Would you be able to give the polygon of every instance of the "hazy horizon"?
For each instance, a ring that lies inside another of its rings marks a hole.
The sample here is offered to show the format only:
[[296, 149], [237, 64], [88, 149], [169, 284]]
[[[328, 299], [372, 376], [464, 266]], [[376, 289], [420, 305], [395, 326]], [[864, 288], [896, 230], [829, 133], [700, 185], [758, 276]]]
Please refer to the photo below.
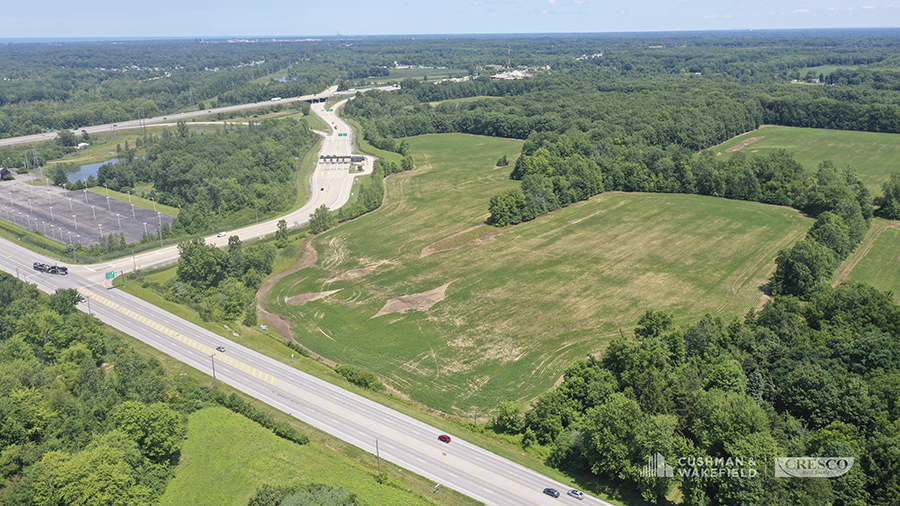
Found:
[[[344, 0], [327, 4], [281, 0], [264, 0], [251, 4], [234, 0], [182, 2], [163, 0], [151, 3], [129, 4], [103, 0], [84, 5], [58, 0], [23, 2], [7, 6], [0, 21], [0, 41], [59, 41], [68, 39], [91, 40], [130, 40], [250, 37], [325, 37], [340, 34], [354, 36], [410, 36], [419, 34], [474, 35], [501, 34], [555, 34], [804, 29], [891, 28], [900, 27], [900, 5], [879, 3], [866, 0], [793, 0], [750, 2], [722, 2], [715, 0], [646, 0], [637, 2], [622, 0], [449, 0], [439, 3], [415, 3], [404, 0], [385, 0], [377, 3], [358, 0]], [[303, 35], [247, 35], [252, 34], [291, 34]]]

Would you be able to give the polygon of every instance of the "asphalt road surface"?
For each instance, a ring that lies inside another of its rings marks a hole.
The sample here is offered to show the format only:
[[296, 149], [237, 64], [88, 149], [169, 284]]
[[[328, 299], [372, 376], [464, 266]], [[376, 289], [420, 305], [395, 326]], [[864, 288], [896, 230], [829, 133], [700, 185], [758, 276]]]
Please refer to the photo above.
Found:
[[[326, 89], [323, 93], [298, 97], [284, 98], [278, 101], [267, 101], [216, 108], [212, 109], [170, 114], [151, 118], [124, 121], [119, 123], [79, 127], [71, 130], [73, 134], [79, 135], [83, 131], [92, 134], [114, 131], [120, 129], [138, 128], [145, 125], [169, 122], [220, 113], [227, 113], [301, 101], [325, 99], [333, 95], [337, 91], [337, 86]], [[58, 135], [55, 131], [38, 134], [4, 139], [0, 139], [0, 147], [41, 142], [55, 139]]]
[[[535, 505], [558, 505], [562, 501], [589, 505], [610, 504], [589, 496], [582, 502], [566, 496], [567, 486], [494, 454], [451, 434], [453, 441], [449, 444], [438, 441], [440, 430], [244, 347], [117, 289], [110, 288], [104, 272], [167, 263], [177, 258], [177, 249], [171, 248], [140, 255], [140, 260], [131, 258], [92, 266], [70, 266], [69, 275], [54, 275], [33, 270], [32, 262], [57, 263], [7, 240], [0, 239], [0, 268], [50, 293], [60, 288], [75, 288], [88, 299], [80, 309], [181, 361], [271, 406], [371, 453], [375, 453], [376, 441], [382, 458], [489, 505], [504, 506]], [[313, 177], [314, 188], [326, 188], [313, 193], [311, 202], [285, 219], [302, 219], [322, 203], [335, 208], [347, 201], [352, 177], [346, 170], [334, 170], [321, 164]], [[334, 136], [323, 143], [322, 154], [350, 153], [349, 137]], [[277, 219], [235, 232], [248, 239], [274, 231]], [[317, 110], [339, 132], [350, 132], [350, 128], [336, 117]], [[557, 500], [541, 493], [545, 487], [555, 488], [563, 494]], [[211, 239], [219, 246], [227, 244], [227, 237]], [[217, 346], [225, 346], [226, 352], [216, 352]]]

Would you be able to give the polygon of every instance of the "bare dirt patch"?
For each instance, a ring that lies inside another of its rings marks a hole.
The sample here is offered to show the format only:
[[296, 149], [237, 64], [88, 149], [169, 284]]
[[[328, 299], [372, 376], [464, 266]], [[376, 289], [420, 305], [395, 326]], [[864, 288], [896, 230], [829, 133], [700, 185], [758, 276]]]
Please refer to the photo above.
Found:
[[292, 305], [301, 306], [308, 302], [323, 298], [340, 291], [340, 289], [323, 292], [316, 292], [301, 294], [285, 298], [285, 303]]
[[349, 281], [371, 274], [376, 268], [388, 261], [382, 261], [367, 267], [354, 269], [345, 272], [338, 276], [328, 280], [326, 283], [331, 283], [337, 281]]
[[389, 300], [373, 318], [392, 313], [401, 313], [413, 310], [426, 311], [445, 298], [446, 290], [453, 281], [451, 281], [443, 285], [432, 290], [416, 294], [405, 295]]
[[420, 254], [420, 259], [433, 253], [458, 249], [462, 247], [485, 242], [490, 240], [502, 233], [503, 229], [499, 229], [483, 234], [479, 235], [472, 240], [459, 243], [455, 242], [460, 238], [489, 226], [487, 225], [478, 225], [455, 234], [432, 244], [424, 248]]
[[726, 149], [725, 152], [728, 153], [739, 151], [743, 149], [743, 148], [764, 138], [766, 136], [757, 136], [759, 137], [754, 137], [747, 139], [743, 141], [737, 145]]

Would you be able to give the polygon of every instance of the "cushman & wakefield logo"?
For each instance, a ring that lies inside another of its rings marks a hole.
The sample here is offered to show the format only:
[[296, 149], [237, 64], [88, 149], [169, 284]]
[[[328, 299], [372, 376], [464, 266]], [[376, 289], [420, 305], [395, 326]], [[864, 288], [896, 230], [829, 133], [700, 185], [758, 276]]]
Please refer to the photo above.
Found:
[[830, 478], [840, 476], [848, 472], [853, 465], [855, 459], [852, 457], [784, 457], [780, 458], [775, 458], [775, 476], [786, 478], [800, 478], [823, 477]]
[[[639, 476], [647, 478], [700, 477], [754, 478], [758, 476], [755, 459], [746, 458], [681, 457], [675, 460], [677, 468], [667, 464], [664, 456], [657, 452], [649, 458], [646, 465], [641, 468]], [[774, 477], [787, 478], [832, 478], [846, 474], [854, 464], [855, 459], [851, 457], [776, 457]]]
[[648, 459], [647, 465], [643, 466], [639, 473], [641, 477], [671, 478], [676, 476], [681, 477], [700, 477], [704, 478], [717, 477], [740, 478], [755, 478], [758, 474], [755, 461], [752, 457], [748, 459], [730, 457], [726, 458], [718, 457], [681, 457], [676, 460], [678, 467], [674, 468], [666, 463], [664, 456], [657, 452]]

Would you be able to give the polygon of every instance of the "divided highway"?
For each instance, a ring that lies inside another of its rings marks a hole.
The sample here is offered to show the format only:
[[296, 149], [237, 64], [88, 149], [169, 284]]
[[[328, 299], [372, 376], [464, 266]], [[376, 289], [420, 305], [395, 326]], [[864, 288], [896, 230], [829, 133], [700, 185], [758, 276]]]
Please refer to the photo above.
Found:
[[[173, 262], [177, 259], [177, 248], [172, 247], [117, 261], [91, 266], [70, 266], [68, 275], [44, 273], [33, 269], [34, 262], [55, 263], [12, 242], [0, 239], [0, 269], [15, 275], [49, 293], [61, 288], [75, 288], [89, 300], [80, 307], [106, 323], [221, 381], [290, 415], [373, 454], [377, 445], [382, 458], [489, 505], [502, 506], [539, 505], [557, 505], [564, 501], [574, 504], [610, 505], [589, 495], [583, 502], [566, 496], [567, 486], [485, 450], [454, 435], [450, 444], [437, 441], [440, 430], [244, 347], [108, 285], [103, 273], [113, 270], [130, 270], [135, 261], [139, 268]], [[321, 162], [312, 178], [312, 197], [309, 203], [283, 219], [305, 223], [311, 211], [323, 203], [333, 210], [347, 202], [354, 175]], [[314, 111], [333, 126], [334, 133], [327, 135], [320, 154], [350, 155], [350, 135], [337, 137], [336, 133], [350, 133], [349, 127], [334, 114], [327, 113], [321, 104], [313, 104]], [[274, 232], [277, 219], [232, 233], [247, 239]], [[563, 495], [556, 499], [541, 493], [545, 487], [557, 488]], [[211, 238], [219, 246], [227, 245], [227, 238]], [[371, 172], [372, 160], [367, 159], [366, 170]], [[226, 352], [215, 351], [221, 345]]]

